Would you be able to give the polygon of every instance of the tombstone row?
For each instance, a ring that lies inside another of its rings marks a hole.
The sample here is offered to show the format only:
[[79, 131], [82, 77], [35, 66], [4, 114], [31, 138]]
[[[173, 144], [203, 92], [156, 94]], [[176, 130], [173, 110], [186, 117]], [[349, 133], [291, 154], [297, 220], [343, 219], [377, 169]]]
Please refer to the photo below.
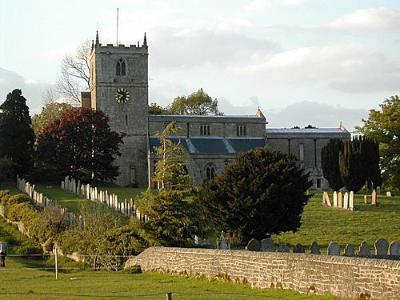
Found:
[[42, 207], [47, 207], [55, 210], [62, 215], [65, 220], [72, 226], [76, 225], [81, 226], [82, 222], [76, 215], [68, 211], [67, 209], [60, 206], [50, 199], [43, 194], [35, 190], [35, 185], [30, 183], [23, 178], [17, 177], [17, 188], [19, 191], [27, 194], [35, 205]]
[[[390, 243], [384, 239], [378, 239], [374, 244], [375, 251], [371, 252], [368, 244], [364, 241], [359, 245], [357, 253], [351, 243], [345, 246], [343, 255], [346, 256], [372, 257], [395, 258], [400, 258], [400, 242], [394, 241]], [[251, 239], [246, 246], [246, 250], [252, 251], [271, 252], [282, 252], [305, 253], [307, 248], [301, 244], [297, 244], [292, 248], [286, 245], [276, 245], [271, 238], [267, 238], [260, 241], [256, 239]], [[330, 242], [327, 249], [327, 255], [339, 256], [341, 253], [340, 245], [335, 242]], [[321, 254], [320, 246], [314, 241], [309, 248], [311, 254]]]
[[341, 192], [336, 192], [336, 190], [333, 194], [333, 204], [330, 199], [328, 192], [324, 192], [323, 195], [322, 201], [324, 205], [328, 207], [341, 208], [347, 210], [353, 211], [354, 209], [354, 192], [350, 190], [350, 193], [346, 192], [344, 194]]
[[84, 184], [77, 180], [68, 176], [67, 175], [60, 185], [61, 189], [65, 190], [79, 196], [91, 201], [96, 202], [103, 204], [112, 209], [128, 217], [134, 216], [141, 222], [148, 222], [148, 216], [141, 213], [134, 203], [133, 199], [124, 199], [123, 201], [119, 201], [117, 195], [113, 193], [109, 193], [106, 189], [105, 191], [101, 190], [96, 187], [93, 187], [89, 184]]

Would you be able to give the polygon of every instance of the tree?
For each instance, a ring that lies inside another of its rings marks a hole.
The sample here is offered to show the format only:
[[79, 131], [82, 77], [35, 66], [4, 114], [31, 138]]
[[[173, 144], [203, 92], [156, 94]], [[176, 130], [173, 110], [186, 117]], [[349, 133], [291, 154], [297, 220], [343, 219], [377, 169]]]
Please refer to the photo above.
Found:
[[338, 139], [331, 139], [326, 146], [322, 148], [321, 153], [321, 164], [323, 172], [323, 176], [327, 179], [331, 188], [335, 190], [339, 190], [343, 185], [339, 167], [339, 154], [341, 150], [342, 152], [343, 146], [343, 142]]
[[60, 116], [64, 114], [67, 110], [72, 109], [71, 105], [67, 103], [64, 103], [50, 102], [43, 107], [41, 113], [39, 114], [34, 115], [32, 119], [32, 126], [34, 130], [36, 136], [40, 136], [39, 135], [42, 129], [55, 120], [60, 118]]
[[363, 120], [363, 126], [357, 129], [368, 138], [379, 143], [379, 147], [381, 158], [380, 162], [382, 170], [382, 176], [386, 187], [389, 188], [398, 190], [400, 186], [400, 107], [400, 99], [398, 95], [395, 95], [385, 100], [380, 106], [380, 110], [371, 109], [367, 120]]
[[26, 100], [22, 95], [21, 90], [16, 89], [7, 95], [5, 102], [0, 107], [0, 129], [0, 158], [6, 158], [12, 161], [15, 166], [16, 173], [22, 176], [28, 173], [32, 167], [33, 163], [33, 153], [34, 133], [31, 127], [31, 118], [29, 115], [29, 109], [26, 104]]
[[158, 191], [153, 191], [149, 190], [141, 194], [139, 205], [140, 212], [148, 216], [148, 220], [144, 223], [136, 223], [136, 226], [150, 245], [179, 246], [188, 246], [193, 244], [195, 235], [203, 235], [205, 226], [203, 215], [200, 206], [192, 201], [193, 190], [190, 184], [191, 179], [187, 171], [187, 161], [186, 152], [181, 144], [171, 141], [168, 137], [177, 133], [181, 129], [175, 126], [175, 122], [170, 122], [162, 133], [158, 134], [160, 138], [160, 145], [156, 150], [158, 160], [156, 164], [156, 168], [154, 179], [157, 184]]
[[80, 103], [80, 94], [82, 90], [90, 90], [90, 63], [91, 43], [90, 41], [86, 41], [78, 48], [74, 54], [70, 54], [65, 56], [62, 62], [61, 69], [61, 73], [56, 88], [59, 93], [64, 96], [68, 99], [73, 103], [78, 104]]
[[257, 148], [257, 149], [238, 155], [232, 163], [225, 167], [222, 173], [211, 180], [204, 183], [201, 187], [199, 201], [205, 208], [207, 218], [214, 223], [219, 230], [223, 230], [240, 243], [244, 244], [252, 238], [261, 239], [271, 234], [286, 231], [293, 231], [299, 228], [302, 211], [310, 196], [304, 194], [312, 184], [308, 179], [308, 174], [304, 174], [304, 170], [296, 166], [296, 159], [292, 156], [288, 156], [280, 152], [270, 150], [266, 148]]
[[59, 180], [67, 176], [71, 176], [84, 182], [91, 182], [113, 180], [118, 174], [118, 167], [112, 164], [116, 156], [120, 155], [119, 146], [122, 142], [122, 137], [118, 133], [111, 131], [108, 122], [108, 118], [101, 112], [86, 108], [74, 108], [66, 111], [57, 119], [45, 126], [42, 131], [37, 140], [37, 167], [45, 171], [52, 179]]
[[345, 142], [342, 150], [339, 154], [339, 165], [341, 176], [343, 183], [347, 190], [357, 192], [362, 188], [366, 181], [366, 170], [365, 159], [363, 155], [362, 148], [362, 140], [357, 138], [350, 141]]
[[156, 103], [151, 103], [148, 109], [148, 113], [152, 115], [160, 115], [167, 114], [168, 110], [164, 108]]
[[168, 137], [176, 134], [180, 129], [175, 122], [170, 122], [161, 133], [158, 133], [161, 145], [157, 148], [156, 153], [158, 157], [154, 179], [157, 184], [157, 189], [166, 189], [178, 191], [183, 191], [189, 189], [190, 177], [187, 170], [187, 156], [186, 151], [180, 143], [175, 143], [170, 139]]
[[193, 93], [188, 96], [183, 96], [175, 98], [172, 103], [168, 107], [164, 108], [160, 106], [155, 103], [152, 103], [149, 108], [149, 113], [152, 114], [189, 115], [222, 115], [218, 108], [218, 99], [212, 99], [208, 94], [203, 91], [203, 89], [199, 89], [199, 90]]

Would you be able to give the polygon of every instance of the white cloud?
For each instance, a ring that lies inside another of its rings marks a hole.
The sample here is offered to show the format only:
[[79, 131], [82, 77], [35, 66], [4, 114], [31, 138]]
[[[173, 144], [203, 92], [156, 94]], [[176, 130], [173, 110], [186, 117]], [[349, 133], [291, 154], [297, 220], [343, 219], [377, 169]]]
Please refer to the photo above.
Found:
[[253, 0], [245, 6], [245, 10], [252, 12], [256, 12], [273, 6], [290, 6], [294, 7], [303, 6], [308, 4], [312, 1], [310, 0]]
[[400, 11], [383, 7], [374, 8], [360, 9], [356, 11], [346, 15], [342, 16], [328, 24], [328, 28], [343, 30], [380, 30], [393, 29], [397, 30], [400, 25]]
[[239, 76], [252, 76], [255, 78], [259, 78], [264, 81], [275, 82], [280, 84], [305, 85], [312, 85], [321, 83], [332, 88], [347, 92], [392, 91], [396, 86], [400, 77], [400, 60], [393, 61], [388, 59], [382, 54], [369, 51], [366, 47], [358, 44], [345, 44], [322, 47], [308, 47], [293, 49], [260, 57], [255, 57], [247, 66], [241, 65], [236, 65], [231, 69]]
[[77, 47], [73, 45], [69, 44], [65, 45], [64, 45], [54, 48], [45, 50], [40, 56], [43, 59], [50, 61], [57, 61], [57, 62], [61, 61], [63, 57], [67, 54], [73, 53], [75, 51]]

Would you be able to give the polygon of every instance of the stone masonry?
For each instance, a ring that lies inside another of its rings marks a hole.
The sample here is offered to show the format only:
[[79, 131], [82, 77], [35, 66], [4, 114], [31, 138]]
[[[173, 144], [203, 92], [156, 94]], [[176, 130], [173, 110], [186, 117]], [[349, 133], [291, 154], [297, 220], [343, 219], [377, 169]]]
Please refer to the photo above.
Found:
[[203, 275], [209, 277], [218, 277], [229, 278], [234, 281], [247, 283], [256, 288], [271, 288], [271, 287], [295, 290], [302, 293], [314, 293], [319, 294], [330, 293], [338, 297], [361, 299], [400, 299], [400, 261], [334, 256], [326, 256], [298, 253], [281, 253], [201, 249], [156, 247], [151, 247], [146, 250], [136, 257], [127, 261], [126, 266], [140, 265], [143, 271], [157, 271], [195, 275]]

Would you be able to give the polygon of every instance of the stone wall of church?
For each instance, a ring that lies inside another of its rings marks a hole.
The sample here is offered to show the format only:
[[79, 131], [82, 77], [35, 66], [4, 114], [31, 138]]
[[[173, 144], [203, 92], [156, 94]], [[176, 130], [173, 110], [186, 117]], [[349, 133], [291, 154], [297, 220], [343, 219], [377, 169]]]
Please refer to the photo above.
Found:
[[258, 117], [247, 117], [213, 116], [181, 116], [159, 115], [149, 115], [149, 131], [150, 135], [155, 135], [156, 132], [161, 132], [169, 122], [175, 121], [177, 126], [181, 128], [180, 132], [176, 134], [180, 136], [192, 137], [201, 136], [200, 126], [205, 125], [210, 125], [210, 136], [223, 137], [237, 137], [237, 125], [246, 125], [246, 136], [251, 137], [265, 137], [265, 119]]

